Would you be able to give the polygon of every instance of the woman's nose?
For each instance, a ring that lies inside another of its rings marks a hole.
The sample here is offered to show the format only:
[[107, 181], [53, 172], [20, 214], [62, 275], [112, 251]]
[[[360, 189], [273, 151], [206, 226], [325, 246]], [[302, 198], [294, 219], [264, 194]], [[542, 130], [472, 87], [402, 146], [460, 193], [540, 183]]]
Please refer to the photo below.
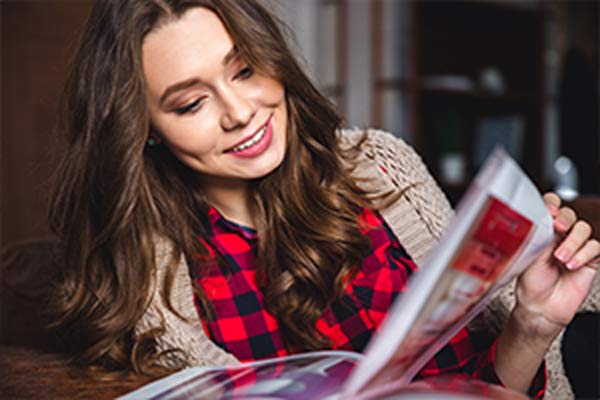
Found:
[[221, 119], [221, 124], [224, 130], [228, 131], [245, 126], [251, 121], [255, 113], [254, 102], [242, 92], [232, 87], [221, 89], [221, 98], [223, 107], [223, 111]]

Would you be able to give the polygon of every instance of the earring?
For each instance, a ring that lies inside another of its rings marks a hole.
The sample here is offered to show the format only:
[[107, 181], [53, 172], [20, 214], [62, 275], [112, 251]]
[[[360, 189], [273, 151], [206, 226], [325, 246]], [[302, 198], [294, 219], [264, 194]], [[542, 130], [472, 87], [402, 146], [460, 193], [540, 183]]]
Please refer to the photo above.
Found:
[[150, 137], [147, 140], [146, 145], [149, 147], [154, 147], [157, 143], [157, 142], [154, 138]]

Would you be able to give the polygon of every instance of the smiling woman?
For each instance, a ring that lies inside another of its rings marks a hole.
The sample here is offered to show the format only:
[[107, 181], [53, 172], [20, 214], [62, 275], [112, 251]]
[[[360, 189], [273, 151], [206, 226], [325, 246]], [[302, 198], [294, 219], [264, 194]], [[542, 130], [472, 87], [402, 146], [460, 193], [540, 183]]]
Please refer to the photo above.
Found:
[[[54, 324], [80, 364], [110, 370], [155, 374], [189, 365], [221, 364], [328, 348], [362, 351], [417, 267], [412, 257], [420, 261], [440, 234], [451, 211], [447, 201], [411, 147], [383, 131], [345, 131], [330, 102], [311, 84], [288, 48], [273, 16], [255, 0], [98, 0], [89, 19], [64, 94], [64, 129], [69, 149], [59, 169], [50, 212], [51, 226], [64, 243], [65, 269], [53, 297]], [[542, 396], [545, 379], [541, 363], [546, 347], [573, 316], [589, 289], [595, 270], [587, 267], [600, 252], [600, 244], [591, 238], [589, 226], [551, 195], [546, 199], [562, 240], [519, 279], [517, 304], [499, 338], [487, 338], [463, 328], [422, 370], [420, 377], [459, 372]]]
[[[69, 150], [59, 171], [50, 212], [50, 224], [65, 243], [68, 263], [54, 301], [57, 328], [78, 339], [69, 341], [78, 360], [86, 364], [151, 372], [164, 358], [158, 329], [136, 335], [136, 324], [147, 311], [157, 277], [166, 269], [159, 293], [170, 306], [170, 290], [180, 255], [196, 261], [212, 254], [222, 262], [228, 254], [221, 254], [212, 235], [214, 215], [255, 230], [262, 239], [255, 247], [258, 279], [265, 294], [265, 307], [281, 322], [286, 347], [317, 348], [324, 342], [313, 325], [327, 303], [332, 289], [356, 266], [369, 242], [358, 230], [356, 205], [367, 203], [341, 164], [352, 156], [342, 152], [335, 133], [341, 122], [328, 101], [313, 87], [288, 49], [273, 17], [255, 1], [190, 1], [105, 0], [96, 2], [67, 82], [64, 100], [64, 129]], [[170, 242], [173, 251], [169, 268], [157, 261], [157, 238]], [[195, 290], [203, 319], [212, 312], [211, 303], [198, 284]], [[208, 261], [198, 274], [210, 270]], [[322, 295], [313, 298], [315, 289]]]
[[[230, 219], [248, 226], [253, 226], [251, 215], [233, 215], [226, 212], [234, 208], [227, 205], [234, 191], [237, 199], [249, 199], [249, 180], [263, 177], [270, 173], [282, 163], [286, 146], [287, 110], [283, 84], [249, 65], [237, 49], [218, 17], [206, 8], [195, 8], [170, 24], [164, 25], [147, 35], [142, 46], [142, 58], [151, 123], [156, 129], [155, 140], [162, 143], [183, 163], [198, 173], [207, 199]], [[223, 192], [224, 181], [228, 181], [227, 191]]]

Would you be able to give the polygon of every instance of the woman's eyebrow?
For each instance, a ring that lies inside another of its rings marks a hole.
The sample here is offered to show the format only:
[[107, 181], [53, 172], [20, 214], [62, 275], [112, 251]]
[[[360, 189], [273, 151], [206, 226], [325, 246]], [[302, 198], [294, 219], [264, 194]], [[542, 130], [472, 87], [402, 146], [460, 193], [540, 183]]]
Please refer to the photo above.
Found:
[[222, 61], [222, 65], [225, 66], [229, 64], [238, 54], [239, 53], [238, 49], [236, 45], [233, 45], [232, 47], [225, 56]]
[[[159, 103], [161, 107], [167, 98], [174, 93], [185, 89], [195, 85], [200, 82], [196, 78], [192, 78], [187, 80], [173, 84], [166, 88], [160, 99]], [[238, 48], [234, 45], [228, 52], [220, 63], [224, 66], [228, 65], [238, 54]]]
[[166, 99], [174, 93], [185, 89], [195, 85], [200, 82], [197, 78], [192, 78], [187, 80], [173, 84], [166, 89], [160, 99], [159, 103], [161, 107], [162, 107]]

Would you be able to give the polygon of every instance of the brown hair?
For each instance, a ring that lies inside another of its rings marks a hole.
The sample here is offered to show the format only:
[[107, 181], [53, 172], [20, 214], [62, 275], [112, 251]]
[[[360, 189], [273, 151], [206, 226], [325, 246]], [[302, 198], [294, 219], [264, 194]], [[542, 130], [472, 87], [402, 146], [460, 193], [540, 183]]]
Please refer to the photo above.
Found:
[[[274, 18], [255, 0], [99, 0], [89, 19], [66, 86], [64, 99], [65, 117], [63, 129], [68, 143], [68, 150], [59, 169], [50, 211], [51, 228], [65, 241], [67, 262], [62, 283], [55, 293], [56, 324], [67, 337], [73, 337], [71, 350], [80, 363], [100, 365], [113, 370], [126, 369], [153, 374], [160, 356], [155, 347], [161, 330], [136, 337], [134, 327], [147, 308], [156, 270], [155, 241], [159, 236], [169, 239], [175, 250], [161, 293], [167, 303], [176, 260], [183, 254], [206, 253], [194, 236], [203, 234], [208, 205], [195, 180], [195, 173], [182, 164], [163, 146], [148, 148], [145, 143], [152, 129], [149, 122], [141, 60], [141, 48], [145, 35], [162, 24], [179, 17], [190, 7], [206, 6], [218, 15], [242, 55], [251, 66], [282, 82], [285, 88], [288, 111], [287, 153], [282, 165], [266, 177], [253, 181], [255, 223], [260, 238], [257, 258], [258, 272], [257, 279], [265, 296], [265, 306], [279, 321], [286, 347], [290, 349], [318, 349], [328, 346], [327, 340], [315, 327], [315, 322], [330, 302], [341, 294], [345, 278], [355, 273], [369, 247], [368, 239], [359, 232], [357, 217], [360, 207], [369, 206], [368, 197], [356, 187], [346, 163], [351, 162], [357, 150], [342, 152], [336, 134], [341, 122], [329, 101], [315, 88], [292, 55]], [[210, 304], [204, 300], [204, 314], [210, 313]]]

